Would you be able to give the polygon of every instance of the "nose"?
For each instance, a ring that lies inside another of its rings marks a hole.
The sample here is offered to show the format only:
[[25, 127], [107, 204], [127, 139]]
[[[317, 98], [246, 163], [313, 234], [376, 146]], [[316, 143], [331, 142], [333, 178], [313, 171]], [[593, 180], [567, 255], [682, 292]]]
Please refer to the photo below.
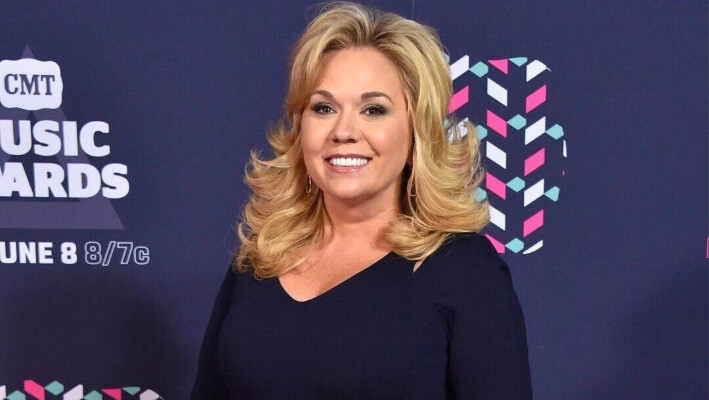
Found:
[[331, 140], [335, 142], [345, 143], [348, 142], [357, 142], [360, 137], [356, 119], [357, 115], [356, 112], [349, 110], [344, 110], [339, 113], [331, 132]]

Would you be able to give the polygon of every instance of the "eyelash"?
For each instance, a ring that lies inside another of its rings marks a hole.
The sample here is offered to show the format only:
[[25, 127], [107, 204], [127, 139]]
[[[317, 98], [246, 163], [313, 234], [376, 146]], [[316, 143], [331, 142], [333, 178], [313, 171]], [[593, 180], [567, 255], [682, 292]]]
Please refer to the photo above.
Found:
[[329, 108], [331, 111], [332, 109], [332, 107], [324, 103], [317, 103], [310, 107], [313, 112], [320, 114], [326, 114], [329, 112], [323, 112], [324, 107], [325, 108]]
[[[387, 110], [385, 107], [378, 105], [370, 105], [365, 108], [363, 112], [365, 113], [371, 111], [375, 114], [365, 114], [371, 116], [379, 116], [387, 114]], [[318, 103], [312, 106], [311, 105], [311, 110], [319, 114], [328, 114], [331, 112], [326, 112], [322, 109], [328, 108], [332, 111], [332, 107], [328, 104], [324, 103]]]
[[371, 105], [366, 108], [365, 111], [375, 111], [377, 116], [384, 115], [388, 112], [387, 111], [383, 106], [377, 105]]

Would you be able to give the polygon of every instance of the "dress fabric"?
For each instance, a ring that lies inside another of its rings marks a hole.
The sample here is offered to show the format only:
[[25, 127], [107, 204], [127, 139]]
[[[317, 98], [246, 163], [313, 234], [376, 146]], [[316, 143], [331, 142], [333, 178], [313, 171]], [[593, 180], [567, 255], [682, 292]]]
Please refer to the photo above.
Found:
[[516, 400], [532, 398], [525, 324], [508, 267], [485, 237], [475, 233], [454, 235], [413, 273], [413, 263], [392, 252], [337, 286], [311, 300], [299, 302], [291, 298], [276, 279], [256, 280], [250, 275], [228, 271], [220, 289], [202, 344], [191, 400], [302, 399], [408, 399]]

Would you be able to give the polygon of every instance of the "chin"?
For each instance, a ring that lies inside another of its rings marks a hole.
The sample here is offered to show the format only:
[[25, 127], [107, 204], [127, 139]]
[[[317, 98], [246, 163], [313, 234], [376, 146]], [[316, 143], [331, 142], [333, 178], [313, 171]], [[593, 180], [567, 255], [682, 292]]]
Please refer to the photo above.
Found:
[[365, 191], [360, 188], [337, 188], [339, 189], [324, 190], [323, 193], [332, 198], [337, 200], [348, 201], [353, 201], [362, 200], [372, 196], [371, 194]]
[[341, 200], [356, 200], [366, 198], [369, 196], [367, 194], [360, 191], [340, 191], [338, 192], [333, 192], [329, 193], [330, 197], [334, 199]]

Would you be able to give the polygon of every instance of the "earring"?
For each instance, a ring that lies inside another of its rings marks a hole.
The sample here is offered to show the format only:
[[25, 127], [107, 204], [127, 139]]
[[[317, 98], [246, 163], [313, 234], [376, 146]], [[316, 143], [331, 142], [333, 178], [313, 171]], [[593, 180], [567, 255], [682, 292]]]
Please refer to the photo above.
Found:
[[413, 181], [413, 164], [412, 162], [410, 174], [411, 185], [411, 192], [409, 193], [409, 197], [416, 197], [416, 194], [414, 193], [415, 187], [415, 185]]
[[310, 176], [308, 174], [308, 180], [306, 188], [306, 193], [309, 194], [311, 193], [312, 181]]
[[416, 148], [415, 144], [416, 142], [416, 138], [417, 134], [415, 129], [414, 128], [413, 135], [412, 156], [412, 162], [410, 166], [410, 178], [411, 183], [410, 188], [411, 186], [411, 192], [409, 193], [409, 197], [416, 197], [416, 194], [414, 193], [415, 187], [415, 185], [413, 181], [414, 179], [414, 159], [413, 161], [414, 153]]

